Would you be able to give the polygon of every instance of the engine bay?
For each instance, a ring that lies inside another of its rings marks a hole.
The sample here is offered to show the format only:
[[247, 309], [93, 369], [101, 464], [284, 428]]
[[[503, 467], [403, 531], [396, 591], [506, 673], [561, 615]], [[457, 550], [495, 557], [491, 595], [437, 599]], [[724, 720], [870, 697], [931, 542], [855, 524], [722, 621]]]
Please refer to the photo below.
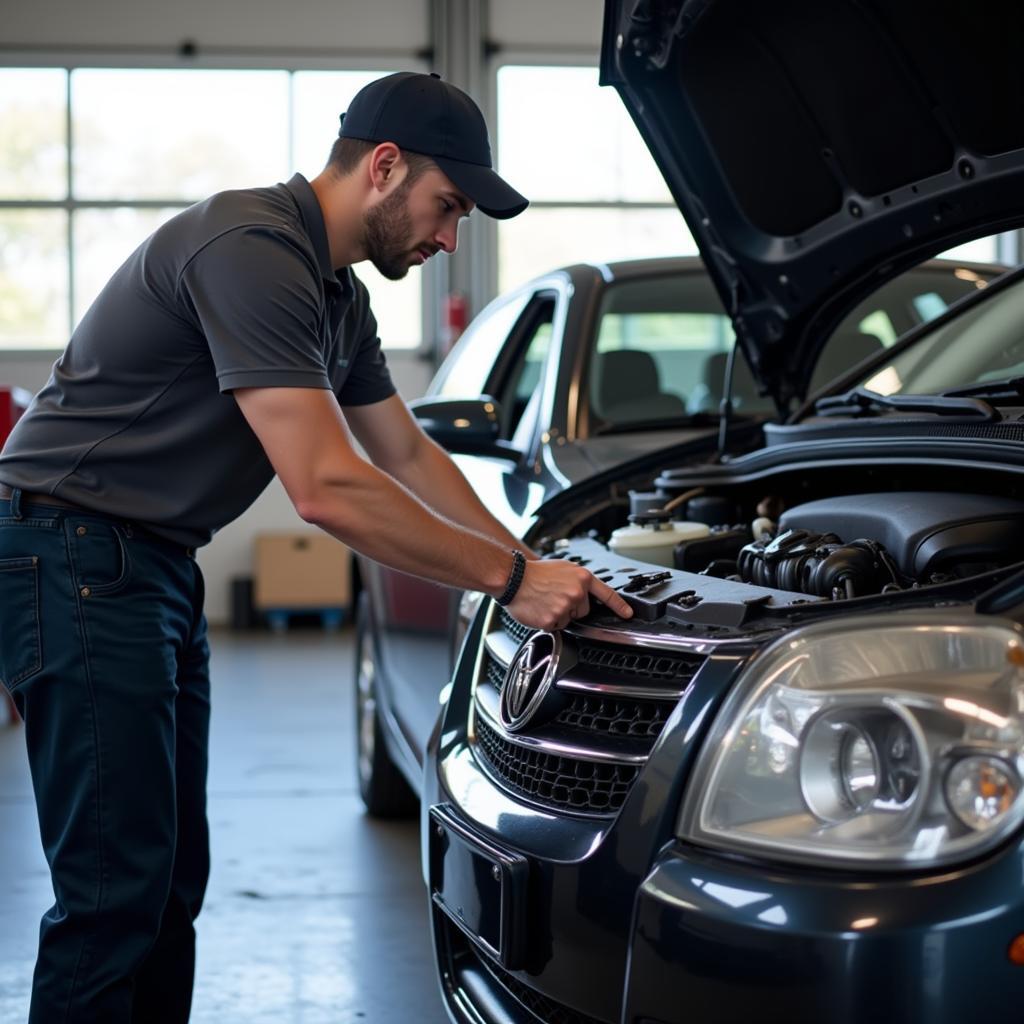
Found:
[[1024, 561], [1024, 500], [999, 495], [933, 490], [899, 490], [829, 495], [790, 503], [784, 491], [697, 487], [681, 490], [629, 490], [629, 510], [612, 529], [591, 529], [588, 535], [559, 543], [557, 555], [587, 565], [598, 577], [621, 591], [630, 600], [639, 621], [676, 623], [709, 632], [743, 630], [759, 619], [769, 619], [806, 605], [827, 606], [831, 603], [911, 592], [922, 596]]

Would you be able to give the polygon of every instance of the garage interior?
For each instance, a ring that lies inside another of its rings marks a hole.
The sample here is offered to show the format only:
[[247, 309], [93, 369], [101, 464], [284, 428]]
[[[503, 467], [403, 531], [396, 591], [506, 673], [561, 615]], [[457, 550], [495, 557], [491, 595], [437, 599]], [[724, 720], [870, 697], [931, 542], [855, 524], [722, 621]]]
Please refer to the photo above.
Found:
[[[267, 627], [232, 629], [249, 621], [258, 536], [306, 531], [276, 479], [245, 516], [226, 527], [198, 557], [207, 585], [214, 685], [209, 792], [213, 870], [199, 930], [193, 1021], [387, 1022], [414, 1019], [430, 1024], [446, 1020], [434, 977], [416, 821], [375, 822], [363, 813], [355, 778], [351, 593], [347, 594], [341, 628], [325, 631], [315, 615], [296, 616], [280, 633]], [[467, 89], [488, 114], [493, 144], [498, 64], [544, 64], [588, 70], [594, 94], [601, 18], [588, 0], [486, 4], [477, 0], [388, 0], [370, 5], [344, 0], [301, 0], [291, 6], [232, 2], [163, 5], [106, 0], [84, 5], [61, 2], [36, 5], [2, 4], [1, 108], [26, 108], [52, 92], [52, 79], [38, 93], [30, 77], [13, 81], [13, 69], [41, 69], [66, 89], [68, 69], [223, 70], [353, 73], [357, 85], [326, 80], [314, 105], [323, 119], [309, 133], [315, 150], [301, 170], [312, 178], [330, 146], [346, 96], [376, 74], [408, 69], [437, 70]], [[5, 706], [0, 711], [0, 847], [5, 881], [0, 903], [0, 1023], [15, 1024], [26, 1019], [41, 914], [53, 897], [40, 845], [22, 730]], [[416, 310], [399, 320], [400, 345], [384, 339], [389, 365], [403, 398], [421, 395], [453, 330], [444, 320], [446, 294], [457, 292], [461, 309], [477, 312], [498, 290], [494, 224], [478, 216], [463, 228], [459, 253], [410, 274]], [[26, 326], [0, 314], [0, 403], [9, 421], [43, 384], [76, 316], [66, 285], [43, 301], [63, 303], [63, 314]], [[39, 190], [10, 183], [0, 196], [0, 224], [4, 223], [0, 280], [11, 274], [12, 232], [36, 212], [67, 218], [62, 199], [39, 201]], [[217, 189], [284, 181], [293, 171], [281, 125], [272, 140], [249, 140], [254, 150], [271, 150], [268, 170], [205, 187], [171, 186], [183, 206]], [[133, 224], [90, 254], [78, 252], [78, 274], [70, 269], [67, 243], [45, 254], [46, 266], [78, 281], [91, 260], [102, 259], [109, 274], [152, 227]], [[252, 125], [260, 120], [241, 84], [230, 84], [219, 116]], [[18, 162], [20, 124], [0, 124], [0, 165]], [[157, 118], [135, 126], [139, 156], [160, 136]], [[79, 208], [74, 217], [105, 210], [106, 200]], [[547, 268], [540, 264], [514, 271], [522, 277]], [[127, 212], [146, 214], [144, 201]]]
[[[417, 399], [466, 323], [499, 293], [555, 266], [588, 260], [696, 254], [692, 238], [614, 91], [597, 87], [602, 5], [590, 0], [296, 0], [291, 4], [182, 0], [178, 4], [2, 0], [0, 54], [0, 442], [32, 394], [45, 384], [52, 364], [104, 278], [163, 220], [215, 190], [284, 181], [296, 169], [311, 178], [331, 145], [346, 98], [372, 77], [400, 70], [436, 71], [474, 96], [487, 117], [498, 170], [532, 199], [531, 211], [510, 226], [474, 216], [462, 227], [459, 252], [413, 272], [398, 286], [365, 276], [380, 308], [381, 335], [392, 375], [403, 399]], [[353, 611], [359, 580], [341, 549], [315, 561], [317, 580], [300, 560], [312, 537], [276, 479], [245, 515], [219, 532], [197, 558], [206, 580], [214, 684], [209, 809], [213, 866], [206, 903], [197, 923], [199, 950], [192, 1021], [329, 1024], [446, 1021], [432, 960], [417, 819], [379, 821], [365, 815], [356, 780]], [[0, 1024], [20, 1023], [27, 1015], [40, 915], [52, 900], [18, 717], [0, 700]], [[959, 247], [965, 260], [1014, 264], [1021, 260], [1021, 232], [1008, 232]], [[123, 99], [144, 80], [137, 75], [167, 76], [147, 94], [168, 108]], [[226, 76], [215, 94], [186, 80], [213, 72]], [[20, 166], [30, 145], [57, 147], [32, 162], [31, 175]], [[199, 145], [177, 169], [162, 164], [170, 152]], [[203, 131], [196, 142], [186, 126], [207, 105]], [[590, 177], [579, 168], [615, 164]], [[223, 141], [206, 131], [219, 122]]]

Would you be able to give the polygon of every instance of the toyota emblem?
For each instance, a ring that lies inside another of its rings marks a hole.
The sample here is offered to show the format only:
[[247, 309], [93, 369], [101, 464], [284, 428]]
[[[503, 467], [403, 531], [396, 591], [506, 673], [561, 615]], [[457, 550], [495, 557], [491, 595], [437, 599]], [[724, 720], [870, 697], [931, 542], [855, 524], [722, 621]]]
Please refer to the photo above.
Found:
[[562, 651], [562, 641], [559, 633], [539, 632], [530, 637], [520, 646], [509, 665], [501, 691], [499, 713], [502, 725], [510, 732], [515, 732], [525, 727], [543, 702], [555, 680]]

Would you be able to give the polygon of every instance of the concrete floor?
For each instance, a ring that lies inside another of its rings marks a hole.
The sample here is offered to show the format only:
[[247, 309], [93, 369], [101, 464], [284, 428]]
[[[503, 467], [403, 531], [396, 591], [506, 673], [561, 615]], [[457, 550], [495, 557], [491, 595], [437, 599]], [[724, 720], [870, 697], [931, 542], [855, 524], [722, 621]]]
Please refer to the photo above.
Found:
[[[212, 833], [213, 868], [206, 903], [197, 925], [199, 948], [192, 1024], [390, 1024], [405, 1020], [436, 1024], [447, 1021], [434, 978], [416, 822], [378, 823], [364, 817], [356, 786], [353, 748], [352, 631], [332, 635], [303, 630], [280, 636], [213, 634], [213, 712], [209, 811]], [[39, 917], [53, 899], [41, 851], [20, 727], [0, 729], [0, 1024], [22, 1024], [26, 1018]]]

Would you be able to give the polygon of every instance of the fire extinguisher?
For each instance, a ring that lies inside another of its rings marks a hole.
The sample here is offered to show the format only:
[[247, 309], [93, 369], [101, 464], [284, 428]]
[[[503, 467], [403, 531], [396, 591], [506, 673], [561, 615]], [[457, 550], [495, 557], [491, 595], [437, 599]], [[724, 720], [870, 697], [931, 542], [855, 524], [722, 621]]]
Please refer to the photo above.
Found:
[[442, 327], [441, 336], [443, 355], [447, 354], [466, 328], [468, 319], [468, 303], [466, 297], [461, 292], [453, 291], [445, 296], [442, 306]]

